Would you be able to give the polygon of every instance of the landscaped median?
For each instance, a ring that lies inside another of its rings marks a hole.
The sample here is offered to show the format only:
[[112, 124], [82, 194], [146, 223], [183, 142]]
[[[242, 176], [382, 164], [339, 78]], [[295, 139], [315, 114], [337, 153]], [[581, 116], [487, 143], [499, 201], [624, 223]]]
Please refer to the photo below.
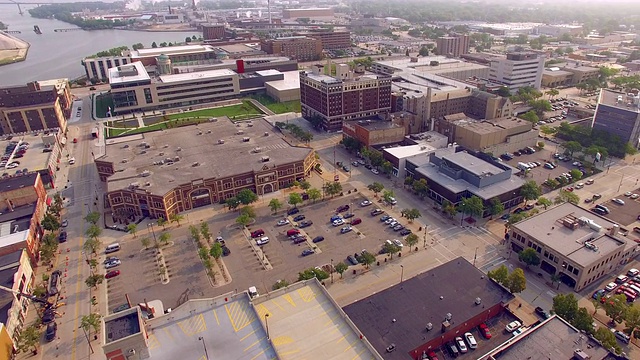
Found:
[[260, 117], [264, 114], [249, 101], [244, 100], [239, 104], [188, 111], [184, 111], [170, 114], [142, 116], [142, 120], [145, 125], [144, 127], [139, 127], [139, 120], [133, 115], [126, 115], [116, 120], [110, 121], [106, 123], [107, 137], [113, 137], [136, 134], [165, 129], [178, 127], [201, 123], [210, 121], [214, 118], [226, 116], [233, 122], [246, 120]]

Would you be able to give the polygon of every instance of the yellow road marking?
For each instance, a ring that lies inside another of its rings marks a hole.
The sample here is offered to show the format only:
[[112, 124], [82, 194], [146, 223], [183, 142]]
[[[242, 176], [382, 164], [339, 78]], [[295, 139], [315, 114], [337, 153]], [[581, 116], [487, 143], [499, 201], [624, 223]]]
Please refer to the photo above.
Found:
[[324, 325], [325, 326], [329, 325], [330, 323], [334, 322], [334, 321], [338, 316], [339, 318], [339, 314], [337, 314], [329, 318], [329, 322], [328, 320]]
[[274, 346], [279, 346], [289, 344], [294, 342], [294, 341], [291, 337], [287, 336], [281, 336], [271, 339], [272, 342]]
[[251, 332], [246, 335], [239, 340], [242, 341], [243, 341], [248, 337], [256, 332], [256, 330], [255, 330]]
[[191, 336], [201, 332], [206, 331], [206, 323], [203, 314], [198, 315], [183, 321], [179, 322], [178, 321], [178, 325], [181, 329], [187, 336]]
[[256, 355], [252, 358], [251, 359], [251, 360], [255, 360], [257, 358], [265, 352], [265, 350], [262, 350], [261, 352]]
[[352, 348], [354, 344], [355, 344], [359, 341], [358, 339], [356, 340], [347, 347], [344, 351], [345, 352]]
[[281, 357], [294, 354], [300, 352], [300, 350], [299, 349], [295, 350], [286, 352], [279, 353], [279, 354]]
[[150, 334], [148, 340], [148, 347], [149, 349], [153, 349], [159, 346], [160, 346], [160, 344], [157, 338], [154, 334]]
[[360, 357], [360, 356], [366, 349], [366, 348], [362, 350], [358, 353], [358, 354], [354, 356], [351, 360], [355, 360], [355, 359]]
[[218, 325], [220, 325], [220, 323], [219, 319], [217, 315], [217, 313], [215, 309], [213, 309], [214, 316]]
[[256, 341], [252, 344], [246, 348], [244, 349], [244, 353], [245, 352], [253, 347], [259, 343], [263, 340], [266, 339], [266, 336]]
[[237, 332], [254, 322], [256, 320], [255, 315], [251, 310], [247, 301], [242, 303], [236, 302], [229, 304], [225, 305], [225, 309], [235, 331]]
[[346, 335], [344, 335], [344, 336], [340, 338], [337, 342], [338, 343], [339, 343], [344, 340], [346, 339]]
[[281, 306], [274, 300], [275, 301], [270, 302], [277, 306], [280, 310], [285, 311], [283, 307]]
[[324, 302], [319, 302], [318, 304], [313, 307], [313, 309], [315, 309], [319, 307], [322, 307], [325, 303], [326, 305], [327, 301], [322, 301]]
[[296, 305], [293, 299], [290, 294], [285, 294], [287, 295], [283, 295], [283, 298], [294, 307], [296, 307]]
[[173, 334], [172, 336], [171, 331], [170, 333], [166, 327], [165, 329], [163, 329], [167, 336], [172, 340], [174, 340], [173, 338]]

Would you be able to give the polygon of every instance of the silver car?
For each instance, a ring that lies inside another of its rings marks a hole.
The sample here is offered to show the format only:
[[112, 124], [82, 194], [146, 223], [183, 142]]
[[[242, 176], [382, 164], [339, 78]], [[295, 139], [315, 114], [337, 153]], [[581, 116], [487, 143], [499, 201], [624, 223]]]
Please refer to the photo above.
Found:
[[105, 269], [110, 269], [118, 266], [121, 265], [121, 260], [117, 259], [113, 259], [105, 264]]

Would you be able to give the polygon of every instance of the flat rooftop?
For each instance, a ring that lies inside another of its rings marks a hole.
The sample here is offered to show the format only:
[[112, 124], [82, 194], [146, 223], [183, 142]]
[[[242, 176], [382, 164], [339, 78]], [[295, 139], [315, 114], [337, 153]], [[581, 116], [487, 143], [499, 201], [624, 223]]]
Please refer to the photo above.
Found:
[[451, 153], [443, 155], [442, 158], [448, 162], [466, 170], [473, 174], [474, 174], [479, 176], [488, 173], [496, 174], [505, 171], [483, 160], [471, 155], [466, 152], [462, 151], [462, 152]]
[[401, 146], [386, 148], [383, 151], [388, 153], [393, 156], [399, 159], [407, 158], [421, 154], [428, 153], [436, 150], [436, 148], [432, 146], [424, 144], [426, 145], [415, 145]]
[[[491, 280], [483, 273], [462, 257], [458, 257], [427, 272], [423, 273], [394, 286], [358, 301], [343, 308], [346, 313], [380, 354], [384, 354], [385, 359], [408, 359], [411, 351], [428, 342], [441, 336], [441, 325], [448, 313], [452, 314], [453, 327], [476, 316], [494, 305], [508, 302], [514, 296]], [[392, 343], [396, 345], [397, 350], [391, 353], [386, 353], [385, 349]], [[479, 296], [483, 306], [476, 305], [475, 301]], [[434, 328], [430, 331], [425, 330], [429, 322]]]
[[206, 79], [224, 77], [233, 76], [238, 74], [230, 69], [216, 69], [214, 70], [209, 70], [197, 72], [174, 74], [165, 75], [161, 75], [158, 77], [161, 83], [170, 83]]
[[342, 310], [330, 297], [317, 281], [313, 280], [292, 285], [288, 288], [261, 296], [253, 300], [254, 306], [263, 323], [267, 313], [270, 335], [280, 359], [286, 360], [307, 359], [325, 359], [340, 360], [375, 359], [380, 357], [364, 341], [359, 338], [360, 333], [348, 319]]
[[117, 67], [109, 68], [107, 71], [108, 78], [110, 84], [117, 84], [129, 82], [137, 82], [151, 79], [142, 62], [136, 61], [129, 64], [122, 65]]
[[311, 72], [307, 72], [306, 75], [310, 78], [319, 82], [330, 84], [350, 83], [360, 81], [375, 80], [381, 77], [377, 75], [371, 74], [359, 75], [353, 78], [344, 80], [339, 79], [328, 75], [322, 74], [318, 74]]
[[300, 88], [300, 84], [299, 71], [287, 71], [282, 73], [285, 79], [281, 80], [270, 81], [266, 83], [270, 86], [279, 91], [283, 91], [287, 90], [298, 89]]
[[[572, 261], [582, 266], [587, 266], [609, 256], [610, 252], [621, 246], [625, 246], [626, 242], [619, 234], [612, 236], [608, 233], [615, 223], [605, 218], [571, 203], [563, 203], [563, 204], [550, 208], [513, 225], [512, 227], [568, 258]], [[574, 229], [563, 226], [563, 218], [579, 222], [580, 218], [585, 222]], [[585, 240], [598, 247], [595, 251], [584, 246]]]
[[575, 359], [574, 352], [578, 350], [589, 356], [582, 359], [600, 360], [604, 359], [609, 355], [608, 351], [588, 336], [582, 333], [557, 315], [552, 316], [528, 332], [518, 337], [510, 339], [487, 354], [483, 355], [478, 359], [485, 360], [496, 358], [503, 360], [543, 359]]
[[109, 343], [117, 341], [132, 335], [140, 333], [141, 329], [137, 309], [133, 309], [136, 310], [111, 319], [105, 319], [104, 323], [105, 329], [105, 342]]
[[395, 128], [400, 128], [401, 126], [391, 121], [380, 120], [374, 119], [367, 119], [363, 120], [359, 120], [355, 121], [354, 125], [357, 125], [367, 129], [367, 130], [372, 131], [379, 130], [383, 130]]
[[[225, 117], [219, 117], [217, 122], [202, 123], [198, 125], [151, 132], [107, 140], [106, 154], [98, 160], [114, 162], [115, 173], [107, 181], [108, 191], [126, 188], [137, 181], [141, 188], [156, 194], [164, 194], [181, 184], [197, 179], [220, 178], [252, 171], [261, 171], [265, 165], [271, 167], [303, 160], [313, 150], [309, 148], [292, 146], [283, 140], [270, 124], [262, 119], [250, 121], [238, 122], [237, 126]], [[168, 159], [175, 160], [176, 156], [180, 160], [171, 164], [153, 165]], [[241, 164], [241, 167], [230, 166], [229, 159], [233, 159], [234, 164]], [[144, 177], [139, 176], [145, 171], [149, 171], [150, 176]], [[264, 156], [269, 156], [269, 162], [261, 162]], [[144, 149], [140, 146], [145, 143], [151, 147]], [[242, 140], [249, 137], [249, 141]]]
[[[2, 152], [11, 141], [17, 141], [21, 140], [29, 144], [29, 149], [25, 152], [21, 158], [12, 158], [12, 161], [19, 161], [19, 167], [12, 169], [0, 168], [0, 176], [5, 174], [12, 176], [10, 179], [5, 178], [0, 182], [0, 186], [4, 187], [9, 186], [16, 187], [33, 185], [35, 182], [35, 174], [28, 174], [25, 176], [14, 176], [17, 170], [21, 170], [26, 169], [30, 172], [44, 170], [49, 168], [48, 166], [54, 153], [50, 152], [44, 153], [45, 145], [43, 137], [45, 132], [40, 131], [19, 136], [15, 136], [10, 140], [3, 140], [7, 137], [0, 141], [0, 148]], [[58, 131], [52, 129], [47, 132], [53, 137]]]
[[133, 59], [143, 57], [156, 57], [162, 54], [169, 56], [173, 55], [188, 54], [198, 53], [205, 52], [210, 52], [215, 51], [213, 47], [209, 45], [183, 45], [181, 46], [176, 46], [157, 48], [145, 48], [131, 51], [131, 58]]
[[[598, 103], [634, 112], [640, 112], [640, 105], [633, 105], [633, 99], [626, 94], [603, 89], [602, 88]], [[619, 95], [622, 97], [622, 101], [618, 102]]]

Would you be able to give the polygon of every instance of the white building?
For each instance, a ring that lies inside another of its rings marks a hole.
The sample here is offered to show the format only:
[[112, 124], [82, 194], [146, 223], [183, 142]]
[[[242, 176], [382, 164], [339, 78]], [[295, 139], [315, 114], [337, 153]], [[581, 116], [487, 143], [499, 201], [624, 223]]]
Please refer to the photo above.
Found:
[[520, 88], [527, 86], [531, 86], [537, 89], [541, 87], [542, 76], [544, 68], [545, 56], [540, 54], [529, 52], [516, 52], [507, 54], [506, 58], [500, 58], [492, 59], [489, 74], [489, 79], [505, 85], [513, 92]]
[[87, 78], [87, 79], [92, 80], [90, 79], [106, 80], [108, 77], [108, 70], [111, 68], [116, 67], [130, 63], [131, 59], [127, 56], [111, 56], [107, 57], [84, 58], [82, 61], [82, 65], [84, 66]]

